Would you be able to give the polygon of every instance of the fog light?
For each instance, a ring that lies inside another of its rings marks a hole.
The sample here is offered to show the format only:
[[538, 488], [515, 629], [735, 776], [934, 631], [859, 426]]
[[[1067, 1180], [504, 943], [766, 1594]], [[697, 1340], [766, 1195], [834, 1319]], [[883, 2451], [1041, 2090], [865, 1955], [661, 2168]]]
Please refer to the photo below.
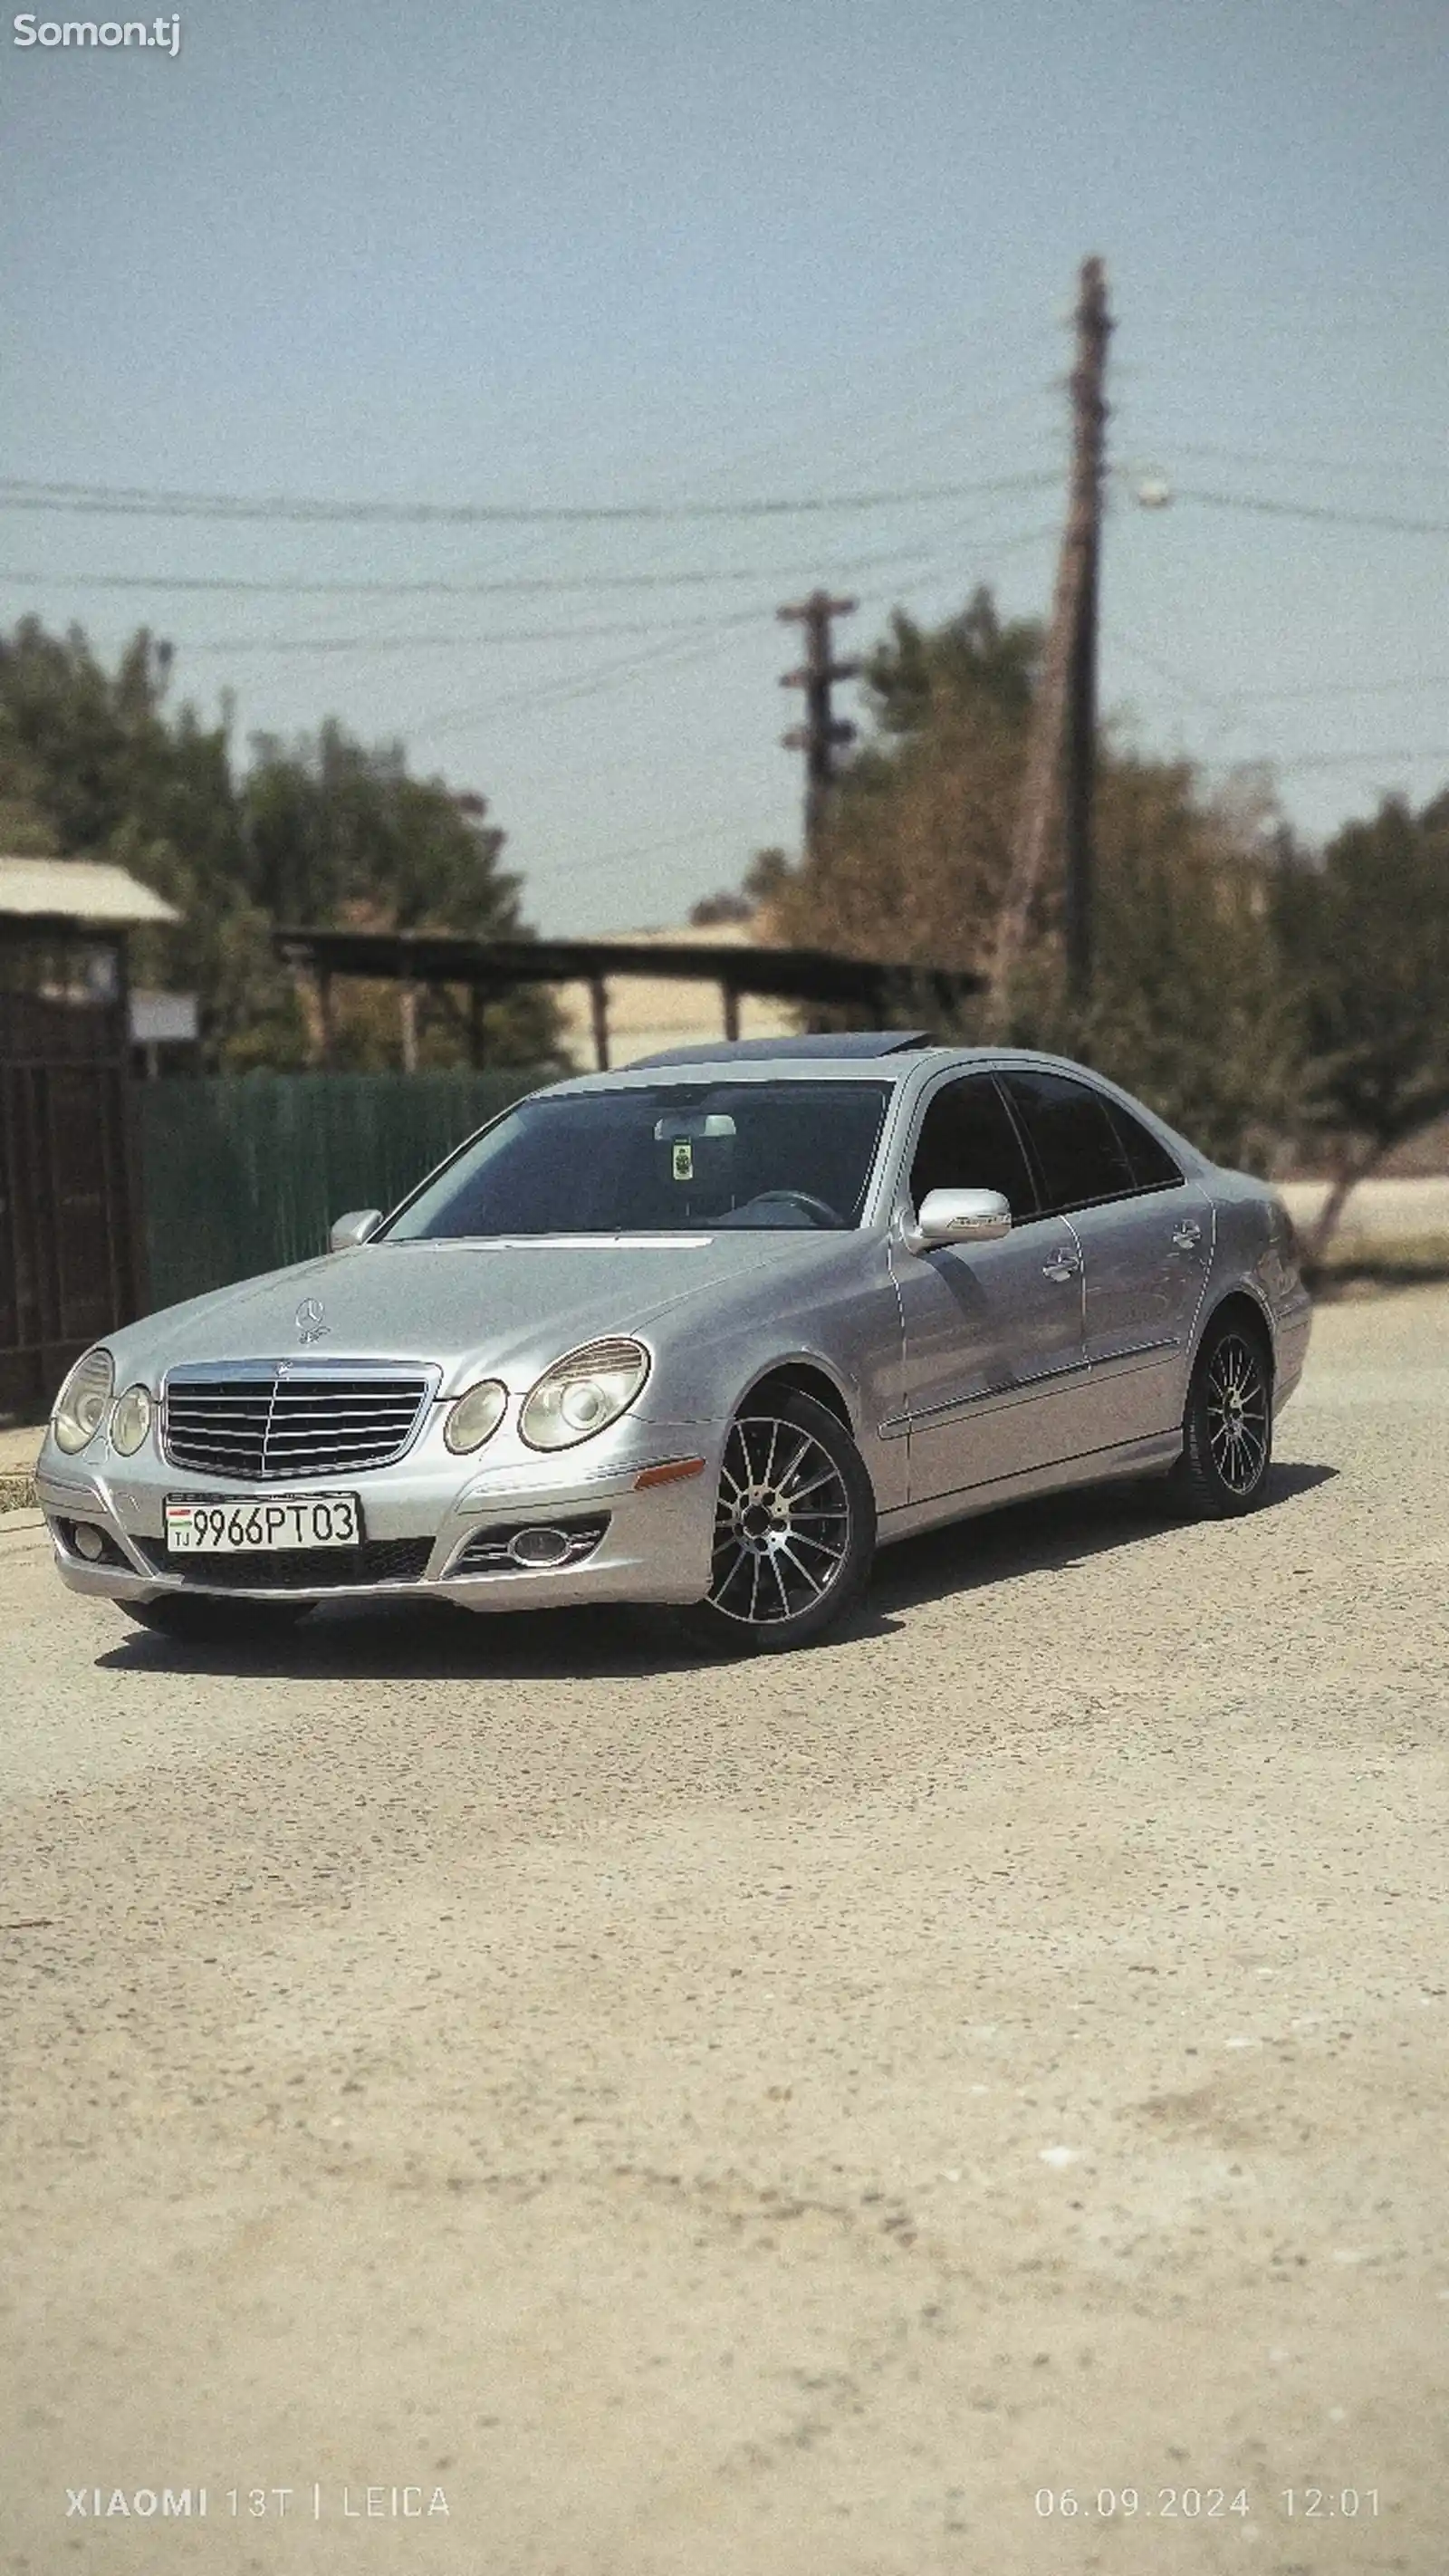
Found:
[[509, 1554], [522, 1566], [537, 1568], [556, 1566], [568, 1555], [571, 1543], [568, 1534], [560, 1530], [547, 1528], [532, 1528], [517, 1533], [509, 1544]]
[[104, 1533], [93, 1525], [81, 1523], [74, 1526], [73, 1545], [76, 1552], [86, 1560], [93, 1563], [99, 1562], [105, 1554], [106, 1544]]

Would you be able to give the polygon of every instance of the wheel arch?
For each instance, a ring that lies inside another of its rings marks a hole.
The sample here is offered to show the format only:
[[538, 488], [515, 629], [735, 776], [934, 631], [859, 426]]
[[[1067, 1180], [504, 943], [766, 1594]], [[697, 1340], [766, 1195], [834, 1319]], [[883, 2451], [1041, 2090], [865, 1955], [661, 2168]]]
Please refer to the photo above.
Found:
[[856, 1424], [848, 1401], [840, 1385], [818, 1361], [800, 1357], [772, 1363], [758, 1374], [742, 1392], [735, 1407], [736, 1413], [748, 1402], [765, 1391], [808, 1395], [829, 1410], [852, 1439], [856, 1439]]
[[1265, 1348], [1271, 1381], [1276, 1375], [1276, 1349], [1272, 1318], [1265, 1305], [1245, 1286], [1237, 1286], [1221, 1296], [1205, 1315], [1198, 1335], [1193, 1357], [1194, 1365], [1211, 1331], [1222, 1323], [1237, 1320], [1240, 1325], [1254, 1330]]

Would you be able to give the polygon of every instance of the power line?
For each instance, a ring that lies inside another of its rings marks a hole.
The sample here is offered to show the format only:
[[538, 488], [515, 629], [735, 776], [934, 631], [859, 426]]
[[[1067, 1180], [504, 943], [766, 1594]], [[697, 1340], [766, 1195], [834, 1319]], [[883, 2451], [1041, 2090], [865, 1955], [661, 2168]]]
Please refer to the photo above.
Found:
[[[332, 580], [230, 576], [150, 575], [0, 571], [0, 582], [11, 586], [271, 596], [368, 597], [439, 596], [459, 597], [551, 595], [584, 591], [628, 591], [709, 586], [718, 583], [775, 582], [808, 576], [819, 568], [815, 561], [805, 565], [698, 568], [629, 574], [523, 576], [465, 581], [444, 578]], [[844, 572], [921, 564], [929, 560], [931, 548], [920, 546], [852, 558], [837, 568]]]
[[1209, 689], [1120, 633], [1108, 629], [1108, 639], [1116, 650], [1129, 656], [1187, 698], [1216, 713], [1237, 708], [1272, 704], [1311, 703], [1329, 699], [1392, 695], [1420, 691], [1449, 691], [1449, 674], [1416, 674], [1411, 677], [1353, 683], [1318, 683], [1286, 688], [1259, 688]]
[[[604, 621], [581, 625], [494, 630], [486, 633], [424, 633], [400, 635], [284, 636], [187, 639], [176, 644], [177, 656], [201, 656], [378, 653], [430, 650], [466, 651], [540, 643], [557, 643], [677, 633], [721, 632], [760, 627], [770, 612], [753, 608], [720, 616]], [[993, 550], [1001, 555], [1055, 537], [1059, 531], [1045, 527]], [[1449, 680], [1431, 684], [1449, 688]]]
[[762, 613], [753, 609], [718, 617], [603, 622], [579, 626], [502, 629], [484, 634], [421, 634], [394, 636], [244, 637], [188, 641], [177, 646], [178, 654], [197, 655], [386, 652], [434, 649], [471, 650], [536, 643], [554, 643], [678, 632], [720, 631], [761, 624]]
[[1449, 676], [1443, 674], [1365, 683], [1330, 683], [1296, 688], [1234, 692], [1223, 704], [1254, 704], [1310, 702], [1334, 698], [1389, 695], [1425, 690], [1449, 691]]
[[1449, 520], [1413, 518], [1396, 514], [1352, 511], [1329, 505], [1290, 502], [1245, 495], [1205, 491], [1191, 487], [1173, 485], [1173, 499], [1203, 506], [1309, 522], [1421, 535], [1449, 535]]
[[[1426, 748], [1382, 750], [1351, 753], [1311, 754], [1285, 759], [1264, 755], [1263, 765], [1291, 774], [1302, 770], [1324, 770], [1382, 764], [1395, 767], [1429, 764], [1449, 764], [1449, 749]], [[1242, 762], [1222, 765], [1243, 766]]]
[[747, 500], [602, 504], [449, 504], [308, 500], [297, 498], [171, 493], [134, 488], [32, 483], [0, 477], [0, 509], [126, 516], [338, 524], [463, 525], [515, 524], [650, 523], [750, 519], [870, 510], [1043, 488], [1056, 478], [1041, 472], [976, 481], [839, 495], [808, 495]]
[[1389, 475], [1419, 475], [1442, 480], [1449, 477], [1449, 459], [1430, 464], [1387, 458], [1354, 460], [1289, 455], [1180, 441], [1174, 438], [1160, 442], [1163, 453], [1252, 466], [1258, 465], [1300, 471], [1339, 473], [1365, 477]]
[[673, 638], [605, 663], [601, 668], [578, 677], [539, 683], [480, 702], [471, 699], [399, 728], [409, 737], [434, 738], [525, 708], [548, 708], [571, 703], [611, 688], [651, 665], [686, 662], [707, 652], [716, 642], [716, 622], [708, 621], [704, 636], [683, 641]]
[[[712, 618], [682, 622], [687, 638], [623, 656], [576, 680], [563, 679], [533, 685], [481, 702], [473, 699], [401, 728], [406, 734], [422, 737], [459, 729], [501, 713], [560, 704], [615, 688], [657, 662], [666, 661], [682, 668], [706, 655], [722, 630], [763, 623], [760, 614], [753, 610], [727, 619]], [[1046, 526], [994, 544], [991, 550], [995, 558], [1055, 537], [1058, 531]], [[893, 596], [889, 590], [863, 594], [861, 604], [878, 607]], [[939, 579], [939, 566], [928, 578]]]
[[571, 879], [603, 874], [613, 868], [670, 851], [690, 849], [707, 843], [716, 844], [723, 842], [738, 845], [760, 837], [769, 827], [761, 824], [753, 833], [733, 824], [717, 824], [684, 834], [671, 834], [651, 843], [598, 853], [585, 860], [556, 862], [551, 866], [532, 867], [529, 871], [530, 882], [566, 874]]

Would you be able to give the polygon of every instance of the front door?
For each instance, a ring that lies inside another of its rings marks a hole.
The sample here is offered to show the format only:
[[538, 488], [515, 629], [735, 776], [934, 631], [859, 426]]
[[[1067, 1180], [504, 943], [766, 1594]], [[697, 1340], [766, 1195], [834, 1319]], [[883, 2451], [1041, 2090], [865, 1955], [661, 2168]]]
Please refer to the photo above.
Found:
[[1084, 1426], [1087, 1391], [1082, 1260], [1072, 1225], [1042, 1217], [1021, 1145], [992, 1076], [982, 1074], [949, 1080], [928, 1097], [910, 1165], [909, 1197], [916, 1210], [933, 1187], [975, 1187], [1000, 1190], [1016, 1219], [1011, 1236], [990, 1244], [937, 1248], [916, 1257], [895, 1245], [891, 1261], [902, 1301], [905, 1376], [902, 1426], [909, 1438], [909, 1492], [914, 1504], [1049, 1464], [1088, 1445]]

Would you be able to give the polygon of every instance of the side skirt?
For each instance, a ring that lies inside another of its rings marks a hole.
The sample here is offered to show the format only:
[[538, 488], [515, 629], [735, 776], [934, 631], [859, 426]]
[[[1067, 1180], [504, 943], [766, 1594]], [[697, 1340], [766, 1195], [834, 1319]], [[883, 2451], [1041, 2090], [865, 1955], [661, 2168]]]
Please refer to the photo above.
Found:
[[990, 1511], [1006, 1504], [1078, 1486], [1168, 1470], [1182, 1451], [1180, 1429], [1086, 1453], [1082, 1456], [938, 1496], [880, 1514], [877, 1543], [883, 1546], [931, 1528]]

